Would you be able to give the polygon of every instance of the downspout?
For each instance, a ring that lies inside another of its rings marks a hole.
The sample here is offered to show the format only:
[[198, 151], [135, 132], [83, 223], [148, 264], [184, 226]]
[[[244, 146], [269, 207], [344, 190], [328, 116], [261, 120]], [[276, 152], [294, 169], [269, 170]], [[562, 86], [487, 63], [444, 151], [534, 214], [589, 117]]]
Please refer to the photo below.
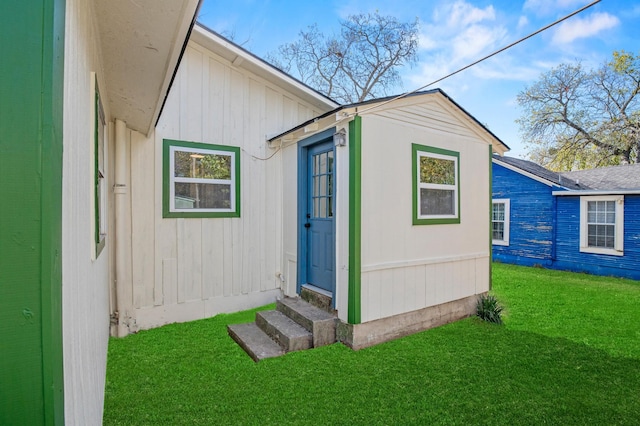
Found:
[[[552, 242], [551, 247], [551, 252], [550, 267], [553, 267], [556, 261], [557, 229], [557, 221], [558, 213], [557, 200], [557, 196], [552, 194], [552, 207], [553, 211], [552, 220], [552, 233], [551, 238]], [[553, 187], [552, 190], [553, 193]]]
[[127, 185], [127, 174], [126, 123], [116, 118], [115, 123], [115, 172], [114, 195], [115, 221], [115, 279], [116, 297], [115, 310], [114, 314], [116, 323], [116, 337], [123, 337], [129, 334], [128, 322], [127, 319], [129, 315], [125, 296], [127, 280], [126, 277], [126, 258], [127, 254], [125, 234], [126, 230], [126, 214], [128, 190]]

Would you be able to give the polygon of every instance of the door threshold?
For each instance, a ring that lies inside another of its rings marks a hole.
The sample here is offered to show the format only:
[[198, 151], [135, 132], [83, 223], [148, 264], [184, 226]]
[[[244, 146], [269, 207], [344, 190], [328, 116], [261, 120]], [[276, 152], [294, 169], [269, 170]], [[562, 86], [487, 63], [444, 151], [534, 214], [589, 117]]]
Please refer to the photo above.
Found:
[[301, 287], [320, 294], [330, 298], [334, 297], [333, 296], [332, 292], [325, 290], [310, 284], [302, 284], [302, 286]]

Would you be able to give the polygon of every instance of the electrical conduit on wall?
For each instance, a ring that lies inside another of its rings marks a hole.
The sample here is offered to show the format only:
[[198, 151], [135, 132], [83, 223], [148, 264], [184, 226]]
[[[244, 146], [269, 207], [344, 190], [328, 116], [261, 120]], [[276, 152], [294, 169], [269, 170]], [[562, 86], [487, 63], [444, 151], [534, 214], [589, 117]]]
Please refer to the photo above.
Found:
[[115, 265], [116, 275], [115, 279], [116, 293], [116, 305], [114, 309], [117, 318], [116, 333], [116, 337], [123, 337], [129, 334], [129, 331], [127, 319], [130, 315], [128, 305], [125, 298], [127, 281], [126, 261], [127, 251], [125, 234], [126, 232], [126, 216], [128, 188], [126, 184], [128, 180], [126, 135], [127, 130], [126, 123], [117, 119], [115, 121], [115, 172], [114, 195], [115, 219]]

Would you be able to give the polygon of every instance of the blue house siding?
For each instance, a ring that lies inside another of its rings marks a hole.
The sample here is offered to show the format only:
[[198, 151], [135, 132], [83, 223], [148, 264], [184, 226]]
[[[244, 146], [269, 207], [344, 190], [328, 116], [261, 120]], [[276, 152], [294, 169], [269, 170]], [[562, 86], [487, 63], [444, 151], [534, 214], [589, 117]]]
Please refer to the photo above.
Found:
[[510, 227], [509, 246], [493, 245], [493, 258], [497, 261], [531, 266], [537, 264], [549, 267], [552, 261], [554, 250], [553, 244], [554, 238], [554, 198], [551, 193], [559, 188], [549, 186], [495, 163], [492, 165], [493, 181], [493, 199], [510, 199]]
[[553, 268], [581, 272], [585, 272], [600, 275], [611, 275], [640, 280], [640, 195], [626, 195], [624, 202], [624, 255], [620, 256], [586, 253], [580, 252], [579, 246], [580, 230], [580, 196], [563, 196], [557, 197], [557, 228], [556, 261]]

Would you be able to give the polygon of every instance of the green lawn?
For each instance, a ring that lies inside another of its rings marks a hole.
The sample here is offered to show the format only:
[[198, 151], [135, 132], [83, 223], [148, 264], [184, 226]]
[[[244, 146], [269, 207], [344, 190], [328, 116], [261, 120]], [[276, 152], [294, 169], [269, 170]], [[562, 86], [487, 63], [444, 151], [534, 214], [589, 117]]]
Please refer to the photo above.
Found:
[[636, 424], [640, 421], [640, 282], [497, 264], [493, 264], [493, 292], [505, 308], [503, 327], [471, 318], [357, 352], [338, 344], [255, 363], [227, 336], [226, 324], [253, 321], [255, 310], [183, 324], [175, 324], [110, 341], [104, 419], [104, 425], [349, 424], [377, 424], [394, 425], [417, 424], [559, 424]]

